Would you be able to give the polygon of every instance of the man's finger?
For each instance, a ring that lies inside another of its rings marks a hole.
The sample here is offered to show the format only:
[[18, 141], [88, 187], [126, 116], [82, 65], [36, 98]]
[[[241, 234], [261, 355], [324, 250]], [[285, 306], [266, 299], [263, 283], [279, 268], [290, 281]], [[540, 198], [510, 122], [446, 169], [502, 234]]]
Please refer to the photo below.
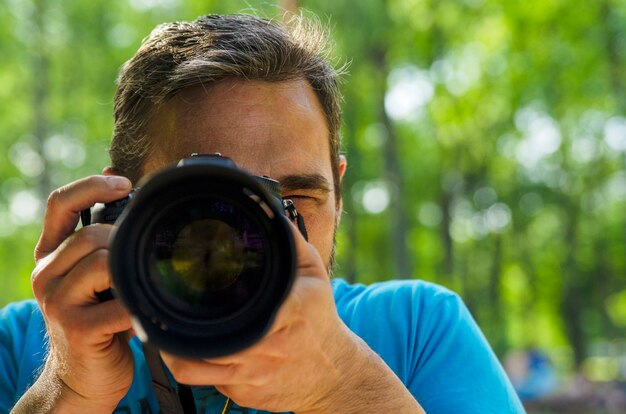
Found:
[[45, 213], [42, 233], [35, 249], [35, 257], [36, 261], [46, 256], [56, 249], [64, 239], [68, 237], [74, 230], [78, 222], [80, 211], [90, 207], [99, 202], [109, 202], [124, 197], [131, 190], [131, 183], [127, 178], [119, 176], [91, 176], [74, 182], [53, 191], [48, 199]]
[[288, 220], [294, 238], [297, 257], [297, 270], [298, 276], [311, 276], [327, 280], [329, 279], [327, 272], [320, 254], [314, 246], [306, 241], [295, 224]]
[[83, 346], [108, 345], [112, 339], [112, 335], [128, 331], [131, 329], [131, 318], [128, 312], [118, 299], [113, 300], [86, 307], [77, 307], [67, 308], [75, 315], [69, 315], [72, 320], [65, 320], [66, 327], [71, 325], [71, 330], [68, 330], [68, 340], [71, 346], [76, 347], [78, 352]]
[[237, 364], [216, 364], [199, 360], [185, 359], [168, 354], [162, 351], [161, 353], [162, 359], [178, 382], [190, 385], [199, 385], [214, 384], [227, 385], [236, 384], [241, 381], [241, 365]]
[[114, 299], [109, 301], [103, 302], [95, 306], [90, 308], [91, 315], [92, 319], [90, 320], [93, 330], [105, 336], [122, 332], [129, 331], [132, 327], [130, 314], [119, 299]]
[[105, 249], [100, 249], [91, 253], [80, 261], [77, 264], [66, 276], [62, 277], [57, 289], [59, 289], [65, 297], [66, 303], [80, 305], [90, 302], [97, 303], [100, 301], [94, 293], [101, 292], [111, 287], [111, 279], [108, 264], [109, 251]]
[[227, 365], [240, 364], [244, 362], [248, 359], [252, 359], [261, 357], [268, 358], [287, 358], [289, 351], [288, 347], [289, 341], [289, 328], [282, 325], [279, 329], [274, 329], [258, 342], [243, 350], [236, 353], [220, 357], [204, 359], [203, 361], [216, 365]]
[[36, 297], [41, 297], [47, 293], [51, 287], [51, 281], [65, 275], [69, 272], [80, 262], [86, 257], [94, 252], [107, 247], [109, 236], [112, 226], [99, 224], [86, 227], [66, 238], [56, 250], [44, 258], [38, 261], [37, 265], [31, 276], [31, 282]]

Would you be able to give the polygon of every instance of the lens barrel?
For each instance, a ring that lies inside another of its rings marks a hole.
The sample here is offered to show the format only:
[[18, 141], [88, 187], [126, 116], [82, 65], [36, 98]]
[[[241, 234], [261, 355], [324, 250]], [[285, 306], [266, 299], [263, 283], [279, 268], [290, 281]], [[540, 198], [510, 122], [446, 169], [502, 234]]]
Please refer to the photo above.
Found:
[[230, 354], [246, 348], [262, 338], [271, 325], [294, 280], [296, 259], [293, 237], [283, 210], [277, 183], [269, 179], [253, 176], [237, 168], [229, 159], [218, 156], [196, 156], [182, 160], [178, 166], [160, 171], [142, 183], [116, 222], [110, 253], [110, 266], [116, 295], [121, 298], [136, 322], [138, 331], [145, 335], [150, 343], [170, 353], [193, 358], [211, 358]]

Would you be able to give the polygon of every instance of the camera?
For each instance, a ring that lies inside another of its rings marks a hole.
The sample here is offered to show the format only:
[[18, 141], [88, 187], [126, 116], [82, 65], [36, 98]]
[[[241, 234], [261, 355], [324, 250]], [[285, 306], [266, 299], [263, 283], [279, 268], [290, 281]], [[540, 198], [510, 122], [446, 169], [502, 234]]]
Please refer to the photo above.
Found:
[[[114, 288], [113, 295], [121, 299], [131, 314], [136, 331], [143, 341], [176, 355], [193, 358], [209, 358], [227, 355], [246, 348], [261, 339], [271, 326], [277, 312], [289, 292], [295, 278], [296, 256], [293, 236], [288, 219], [297, 221], [302, 232], [304, 226], [291, 201], [281, 199], [279, 183], [271, 178], [251, 175], [236, 166], [230, 159], [217, 155], [194, 155], [141, 181], [126, 198], [105, 204], [99, 204], [80, 213], [84, 226], [93, 223], [115, 223], [110, 248], [109, 264]], [[98, 293], [102, 300], [111, 294], [107, 291]]]

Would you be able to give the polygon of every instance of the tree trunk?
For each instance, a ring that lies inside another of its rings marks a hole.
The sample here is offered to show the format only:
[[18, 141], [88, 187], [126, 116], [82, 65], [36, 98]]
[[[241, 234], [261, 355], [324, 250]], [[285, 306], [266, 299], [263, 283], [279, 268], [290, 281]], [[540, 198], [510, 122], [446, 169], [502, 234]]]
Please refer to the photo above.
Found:
[[580, 366], [586, 355], [586, 345], [584, 327], [582, 313], [586, 306], [585, 299], [589, 294], [586, 290], [585, 286], [581, 278], [581, 274], [576, 264], [576, 255], [577, 245], [576, 241], [577, 233], [577, 221], [578, 217], [577, 204], [571, 200], [567, 200], [562, 203], [567, 214], [564, 244], [567, 248], [566, 256], [562, 267], [563, 271], [564, 289], [561, 307], [566, 333], [572, 347], [576, 366]]
[[33, 87], [33, 132], [35, 139], [35, 150], [39, 153], [44, 164], [43, 172], [39, 175], [37, 186], [40, 200], [46, 200], [51, 190], [48, 167], [44, 149], [45, 140], [48, 134], [49, 127], [47, 101], [49, 92], [49, 85], [48, 81], [49, 67], [48, 49], [46, 39], [46, 0], [36, 0], [32, 18], [36, 31], [34, 39], [32, 59]]
[[452, 199], [452, 194], [446, 190], [441, 189], [439, 205], [442, 213], [442, 219], [440, 229], [440, 233], [441, 241], [444, 253], [444, 257], [442, 265], [442, 272], [447, 279], [452, 280], [454, 269], [454, 246], [450, 231], [452, 219], [451, 207]]
[[409, 279], [412, 275], [412, 267], [409, 250], [407, 244], [407, 231], [409, 224], [407, 213], [407, 201], [403, 177], [398, 158], [398, 144], [395, 129], [385, 109], [385, 98], [387, 77], [389, 72], [385, 51], [381, 48], [374, 47], [371, 54], [372, 60], [379, 73], [378, 82], [378, 116], [381, 124], [385, 127], [386, 137], [383, 148], [385, 176], [388, 182], [395, 185], [394, 192], [390, 193], [393, 207], [389, 210], [392, 254], [396, 277]]
[[492, 261], [490, 272], [488, 291], [489, 297], [489, 309], [491, 316], [491, 323], [490, 325], [491, 335], [489, 335], [493, 348], [498, 355], [502, 355], [507, 349], [506, 333], [503, 316], [504, 312], [501, 297], [501, 280], [503, 256], [502, 236], [499, 234], [494, 235], [494, 243]]
[[608, 23], [611, 20], [611, 5], [608, 0], [604, 0], [600, 6], [600, 12], [602, 16], [602, 21], [607, 23], [602, 25], [604, 31], [605, 47], [608, 61], [609, 73], [609, 77], [614, 92], [618, 99], [619, 109], [623, 110], [626, 109], [626, 90], [624, 87], [624, 79], [620, 59], [620, 44], [619, 46], [620, 33], [614, 29], [615, 26]]

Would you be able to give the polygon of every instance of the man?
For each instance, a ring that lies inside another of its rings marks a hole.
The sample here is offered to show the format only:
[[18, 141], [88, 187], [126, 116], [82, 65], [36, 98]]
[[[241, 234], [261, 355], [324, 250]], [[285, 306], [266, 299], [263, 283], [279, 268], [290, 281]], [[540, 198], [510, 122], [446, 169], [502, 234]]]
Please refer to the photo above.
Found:
[[260, 342], [236, 354], [208, 360], [190, 360], [163, 353], [162, 357], [176, 382], [197, 386], [193, 392], [198, 413], [218, 413], [227, 397], [236, 403], [231, 412], [362, 413], [497, 413], [524, 412], [497, 360], [461, 301], [447, 290], [421, 281], [381, 283], [370, 287], [348, 285], [340, 280], [330, 280], [336, 229], [341, 211], [340, 182], [346, 168], [346, 159], [339, 154], [340, 96], [337, 85], [339, 73], [323, 59], [324, 36], [298, 18], [288, 26], [248, 16], [206, 16], [191, 22], [159, 25], [121, 72], [115, 102], [115, 127], [111, 150], [112, 165], [100, 175], [79, 180], [53, 192], [48, 202], [41, 236], [36, 248], [32, 285], [37, 302], [14, 303], [3, 310], [0, 331], [0, 368], [6, 381], [0, 387], [0, 408], [18, 413], [51, 412], [71, 413], [158, 412], [159, 408], [151, 387], [141, 344], [131, 336], [131, 318], [118, 299], [100, 302], [95, 294], [111, 286], [108, 265], [109, 225], [95, 224], [74, 232], [80, 211], [98, 202], [107, 202], [125, 196], [137, 180], [194, 153], [221, 153], [252, 174], [273, 177], [281, 182], [283, 197], [293, 200], [306, 223], [309, 243], [296, 230], [297, 278], [270, 331]]

